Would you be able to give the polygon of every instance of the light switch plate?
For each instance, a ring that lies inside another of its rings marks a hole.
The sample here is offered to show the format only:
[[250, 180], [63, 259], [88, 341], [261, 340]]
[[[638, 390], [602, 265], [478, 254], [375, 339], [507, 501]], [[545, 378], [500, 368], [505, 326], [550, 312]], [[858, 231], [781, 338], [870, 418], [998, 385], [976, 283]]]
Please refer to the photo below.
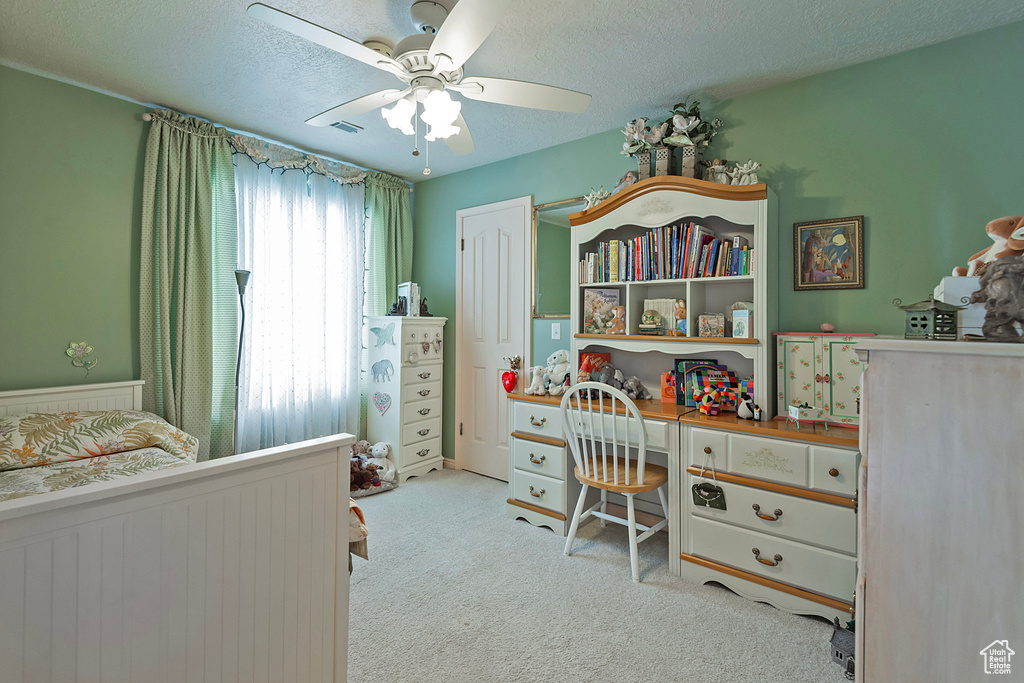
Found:
[[551, 340], [561, 340], [561, 323], [552, 323], [551, 332]]

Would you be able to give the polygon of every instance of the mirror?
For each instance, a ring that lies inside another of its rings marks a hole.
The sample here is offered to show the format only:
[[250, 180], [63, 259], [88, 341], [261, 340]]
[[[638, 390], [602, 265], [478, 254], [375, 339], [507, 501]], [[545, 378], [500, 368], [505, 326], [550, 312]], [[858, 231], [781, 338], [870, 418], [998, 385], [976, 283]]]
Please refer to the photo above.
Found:
[[534, 318], [569, 317], [573, 270], [570, 255], [570, 236], [569, 215], [585, 209], [585, 201], [582, 196], [533, 206], [533, 268], [532, 309]]

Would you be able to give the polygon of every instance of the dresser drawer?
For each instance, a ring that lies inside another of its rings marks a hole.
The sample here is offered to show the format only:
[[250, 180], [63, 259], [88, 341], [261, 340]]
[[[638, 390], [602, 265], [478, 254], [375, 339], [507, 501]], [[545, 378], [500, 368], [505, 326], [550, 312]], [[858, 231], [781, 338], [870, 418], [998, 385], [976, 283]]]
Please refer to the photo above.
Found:
[[565, 483], [558, 479], [514, 469], [512, 473], [512, 493], [514, 499], [553, 511], [565, 514], [564, 504], [565, 496]]
[[555, 446], [512, 437], [512, 458], [514, 468], [527, 472], [542, 474], [560, 480], [564, 477], [564, 462], [566, 457], [572, 457], [566, 452], [568, 448]]
[[416, 366], [422, 363], [440, 360], [443, 355], [443, 336], [441, 327], [422, 327], [409, 325], [403, 333], [401, 358], [403, 366]]
[[409, 424], [439, 417], [441, 413], [441, 407], [442, 403], [440, 397], [423, 400], [409, 401], [402, 406], [404, 424]]
[[441, 396], [442, 384], [440, 380], [411, 385], [403, 388], [402, 393], [403, 400], [407, 402], [418, 401], [430, 398], [436, 398]]
[[401, 371], [403, 387], [433, 381], [437, 381], [442, 379], [442, 371], [443, 365], [439, 363], [437, 364], [421, 364], [416, 367], [404, 367]]
[[525, 401], [515, 401], [513, 407], [513, 423], [512, 430], [525, 433], [559, 439], [563, 438], [559, 406]]
[[[853, 594], [856, 578], [856, 558], [850, 556], [753, 531], [697, 517], [691, 517], [690, 553], [714, 561], [778, 581], [848, 602]], [[778, 562], [774, 567], [758, 562], [758, 557], [769, 562]], [[776, 561], [776, 555], [781, 556], [781, 560]], [[756, 547], [758, 555], [753, 552]]]
[[[712, 519], [779, 537], [786, 538], [852, 555], [856, 554], [856, 512], [851, 508], [726, 482], [718, 482], [725, 494], [726, 511], [692, 504], [691, 486], [696, 483], [711, 482], [710, 479], [690, 475], [684, 492], [688, 502], [687, 507], [694, 516]], [[778, 518], [773, 520], [764, 519], [758, 514]]]
[[432, 438], [440, 436], [441, 432], [441, 422], [440, 418], [435, 418], [408, 424], [402, 428], [402, 445], [414, 444]]
[[858, 451], [840, 449], [817, 446], [812, 446], [811, 451], [811, 476], [810, 487], [816, 489], [853, 497], [857, 491], [858, 470], [860, 455]]
[[[593, 431], [599, 443], [602, 435], [610, 442], [614, 434], [619, 441], [627, 437], [626, 427], [628, 419], [623, 415], [600, 414], [595, 410], [593, 414]], [[644, 418], [643, 422], [646, 432], [646, 449], [662, 452], [667, 452], [669, 447], [669, 433], [671, 428], [677, 428], [677, 422], [670, 423], [663, 421]], [[636, 420], [630, 419], [628, 437], [630, 444], [635, 446], [639, 444], [638, 424]], [[581, 418], [582, 424], [582, 434], [589, 436], [591, 432], [591, 416], [585, 410]]]
[[808, 487], [808, 467], [809, 447], [801, 443], [745, 435], [729, 434], [728, 441], [727, 470], [734, 474], [783, 483], [801, 487]]
[[441, 455], [441, 439], [437, 437], [426, 441], [406, 446], [402, 446], [399, 450], [398, 463], [399, 467], [407, 467]]

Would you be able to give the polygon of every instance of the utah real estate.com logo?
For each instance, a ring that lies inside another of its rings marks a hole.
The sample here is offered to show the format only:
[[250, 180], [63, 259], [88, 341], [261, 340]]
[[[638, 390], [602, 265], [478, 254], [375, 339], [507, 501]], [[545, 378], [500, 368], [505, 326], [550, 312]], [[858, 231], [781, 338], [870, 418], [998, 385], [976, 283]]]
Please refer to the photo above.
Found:
[[1009, 646], [1007, 640], [996, 640], [986, 647], [980, 653], [984, 660], [984, 674], [1002, 674], [1007, 675], [1011, 673], [1011, 666], [1010, 659], [1016, 653]]

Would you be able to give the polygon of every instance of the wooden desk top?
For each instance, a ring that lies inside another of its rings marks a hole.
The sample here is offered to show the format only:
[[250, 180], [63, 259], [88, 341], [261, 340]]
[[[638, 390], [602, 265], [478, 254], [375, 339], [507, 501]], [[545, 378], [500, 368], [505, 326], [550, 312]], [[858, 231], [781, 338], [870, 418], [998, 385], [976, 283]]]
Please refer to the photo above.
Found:
[[[768, 437], [784, 438], [797, 441], [857, 449], [859, 441], [859, 429], [833, 426], [826, 431], [824, 425], [804, 423], [797, 428], [796, 424], [782, 420], [774, 420], [758, 422], [738, 418], [735, 413], [730, 412], [714, 416], [701, 415], [694, 407], [682, 406], [655, 399], [635, 402], [642, 416], [649, 419], [681, 422], [693, 426], [716, 429]], [[519, 391], [508, 394], [508, 399], [559, 406], [561, 402], [561, 397], [527, 395]]]

